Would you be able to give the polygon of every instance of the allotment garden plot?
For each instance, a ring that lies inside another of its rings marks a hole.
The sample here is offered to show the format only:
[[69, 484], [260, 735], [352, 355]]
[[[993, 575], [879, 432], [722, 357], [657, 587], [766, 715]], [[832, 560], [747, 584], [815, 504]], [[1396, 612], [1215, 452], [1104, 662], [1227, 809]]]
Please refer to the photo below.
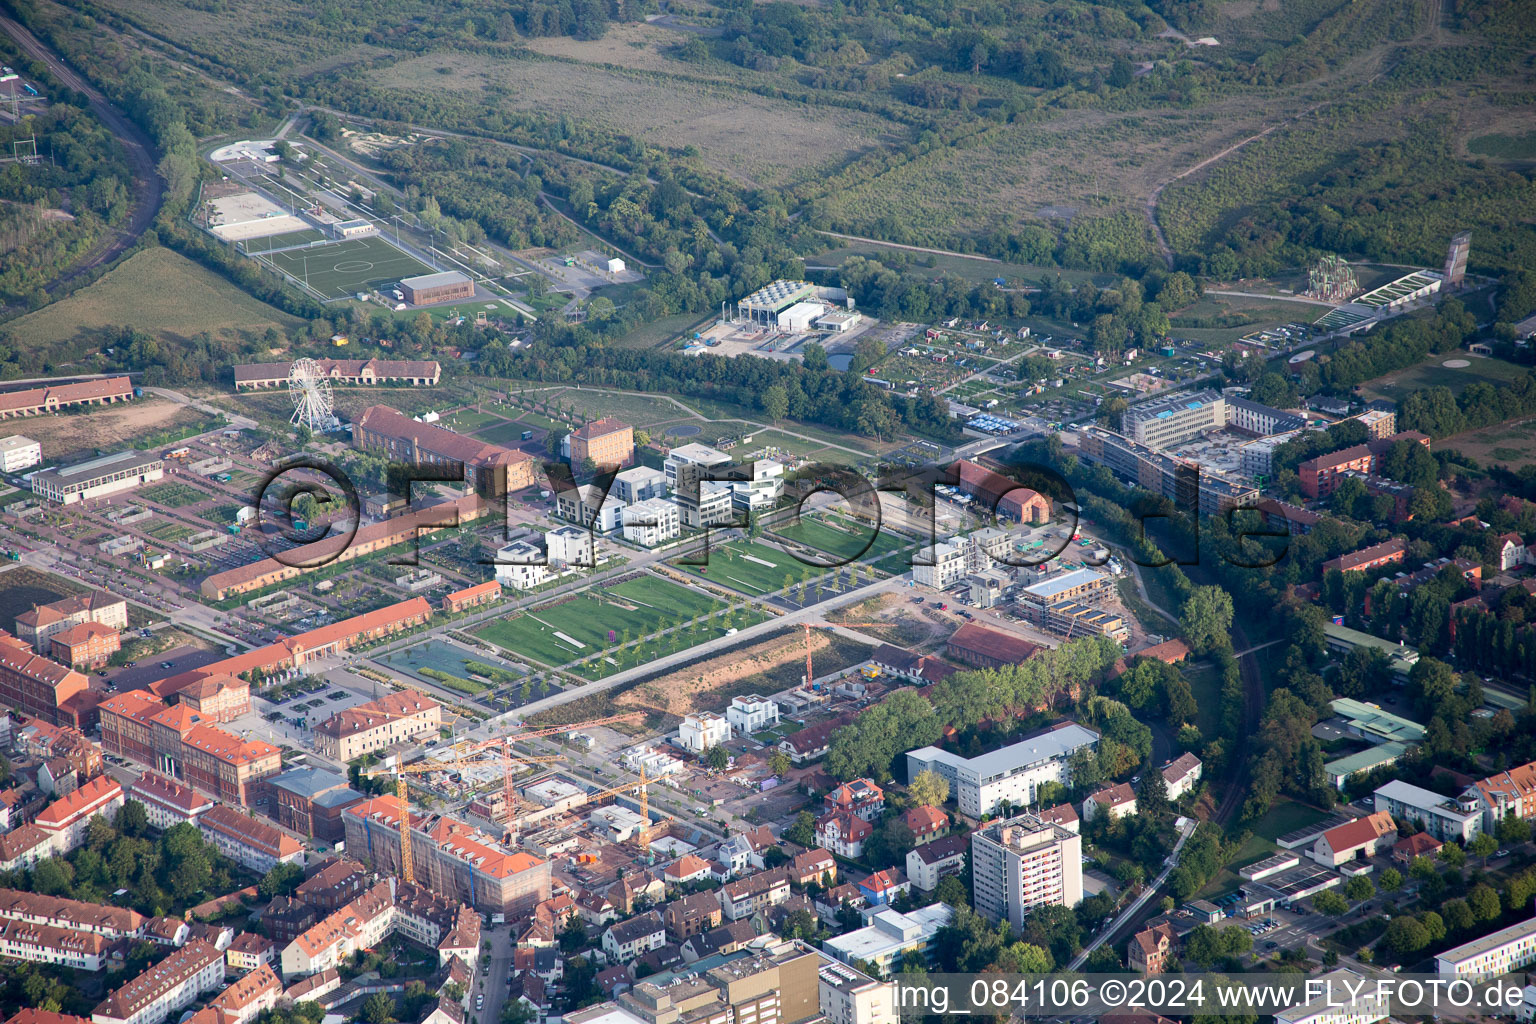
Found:
[[[762, 615], [744, 607], [732, 609], [727, 603], [705, 593], [651, 575], [637, 574], [622, 582], [583, 592], [573, 597], [529, 610], [513, 618], [494, 621], [475, 632], [477, 636], [517, 655], [552, 666], [572, 665], [572, 671], [593, 679], [700, 643], [762, 619]], [[662, 638], [642, 642], [642, 638], [661, 631], [672, 631]]]
[[262, 254], [258, 258], [329, 299], [340, 299], [395, 283], [404, 278], [434, 273], [434, 269], [375, 235], [330, 244], [289, 249]]

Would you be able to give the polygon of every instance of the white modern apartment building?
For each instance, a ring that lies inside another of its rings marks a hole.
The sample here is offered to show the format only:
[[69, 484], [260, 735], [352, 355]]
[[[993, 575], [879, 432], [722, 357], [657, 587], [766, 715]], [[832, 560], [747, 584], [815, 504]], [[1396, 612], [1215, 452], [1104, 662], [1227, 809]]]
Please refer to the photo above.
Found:
[[207, 992], [222, 986], [225, 978], [225, 954], [203, 940], [192, 940], [113, 992], [93, 1010], [91, 1019], [96, 1024], [159, 1024]]
[[679, 728], [679, 741], [684, 748], [695, 753], [699, 753], [730, 740], [733, 736], [731, 724], [723, 717], [710, 711], [685, 716]]
[[784, 464], [771, 460], [758, 460], [751, 464], [752, 480], [731, 483], [733, 509], [737, 512], [758, 512], [772, 509], [784, 492]]
[[1083, 899], [1081, 836], [1030, 814], [995, 823], [971, 834], [971, 862], [975, 910], [994, 923], [1006, 923], [1019, 930], [1032, 908], [1044, 905], [1076, 906]]
[[968, 759], [931, 745], [907, 753], [908, 779], [923, 771], [932, 769], [947, 780], [961, 813], [973, 818], [992, 812], [1006, 799], [1014, 808], [1037, 804], [1037, 788], [1046, 781], [1071, 786], [1069, 758], [1076, 750], [1097, 745], [1099, 734], [1092, 729], [1069, 722], [997, 750]]
[[22, 435], [12, 435], [0, 439], [0, 469], [7, 473], [15, 473], [40, 463], [42, 459], [40, 442]]
[[1519, 970], [1536, 962], [1536, 917], [1447, 950], [1436, 956], [1437, 974], [1478, 981]]
[[1397, 779], [1378, 787], [1374, 794], [1374, 809], [1378, 812], [1388, 812], [1396, 822], [1418, 822], [1427, 833], [1443, 842], [1453, 840], [1464, 844], [1482, 831], [1483, 811], [1470, 801], [1464, 803]]
[[529, 541], [514, 541], [503, 546], [497, 550], [495, 572], [496, 581], [513, 589], [528, 590], [540, 586], [549, 579], [549, 569], [545, 552]]
[[691, 477], [696, 479], [698, 469], [715, 469], [729, 465], [733, 461], [727, 453], [702, 444], [690, 443], [671, 449], [664, 462], [663, 469], [666, 486], [675, 491], [687, 486]]
[[681, 533], [681, 515], [678, 506], [672, 502], [659, 497], [652, 497], [627, 506], [623, 509], [623, 536], [626, 541], [648, 547], [654, 547], [676, 539]]
[[628, 505], [666, 496], [668, 486], [666, 474], [661, 470], [643, 466], [636, 466], [618, 473], [615, 477], [609, 494]]
[[773, 701], [756, 694], [735, 697], [726, 711], [726, 720], [736, 734], [754, 733], [772, 727], [778, 723], [780, 717], [778, 705]]
[[931, 943], [937, 932], [949, 923], [954, 909], [941, 902], [903, 914], [889, 907], [882, 907], [867, 915], [868, 924], [864, 927], [827, 940], [823, 944], [823, 951], [845, 964], [871, 963], [885, 973], [910, 950], [926, 957]]
[[594, 566], [597, 547], [593, 531], [584, 527], [566, 525], [549, 530], [545, 535], [548, 560], [555, 565], [585, 567]]
[[888, 981], [876, 981], [850, 965], [823, 959], [818, 964], [818, 1007], [830, 1024], [897, 1024], [900, 1018], [895, 1003], [895, 984]]
[[938, 590], [944, 590], [957, 583], [971, 572], [968, 545], [962, 540], [958, 542], [938, 542], [917, 554], [913, 561], [913, 578], [916, 583]]

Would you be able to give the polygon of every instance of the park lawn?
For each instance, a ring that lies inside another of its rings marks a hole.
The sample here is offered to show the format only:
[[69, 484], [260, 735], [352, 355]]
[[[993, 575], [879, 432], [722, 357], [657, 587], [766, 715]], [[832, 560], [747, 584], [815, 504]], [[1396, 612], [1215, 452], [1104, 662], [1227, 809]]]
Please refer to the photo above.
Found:
[[669, 316], [644, 324], [611, 343], [614, 347], [637, 349], [655, 348], [713, 321], [713, 316], [702, 320], [696, 314], [684, 313]]
[[1325, 811], [1282, 797], [1253, 825], [1251, 834], [1221, 871], [1197, 893], [1197, 898], [1208, 898], [1221, 895], [1238, 887], [1243, 882], [1236, 872], [1241, 868], [1279, 852], [1275, 840], [1280, 836], [1313, 823], [1327, 816]]
[[[525, 431], [534, 430], [534, 438], [540, 438], [550, 428], [537, 426], [531, 423], [498, 421], [493, 425], [476, 430], [473, 435], [478, 439], [505, 446], [515, 446], [522, 443], [522, 436]], [[524, 418], [533, 415], [524, 412]]]
[[1282, 835], [1312, 824], [1327, 817], [1327, 812], [1311, 806], [1288, 799], [1278, 798], [1275, 803], [1252, 827], [1254, 834], [1272, 842]]
[[1185, 664], [1182, 674], [1192, 691], [1197, 707], [1196, 724], [1204, 737], [1217, 736], [1220, 723], [1221, 691], [1222, 680], [1219, 672], [1209, 662]]
[[871, 537], [869, 528], [847, 517], [806, 515], [797, 522], [773, 531], [786, 539], [823, 551], [840, 560], [873, 560], [877, 568], [889, 572], [900, 572], [901, 553], [910, 546], [910, 542], [893, 532], [881, 529]]
[[504, 417], [494, 413], [464, 409], [453, 413], [443, 418], [442, 425], [461, 433], [469, 433], [488, 426], [504, 422]]
[[[1383, 398], [1398, 401], [1415, 392], [1436, 387], [1446, 387], [1458, 395], [1473, 382], [1482, 381], [1498, 386], [1523, 377], [1529, 372], [1528, 368], [1497, 358], [1457, 351], [1446, 354], [1436, 354], [1414, 366], [1367, 381], [1362, 386], [1366, 399]], [[1461, 368], [1445, 367], [1444, 362], [1464, 359], [1470, 365]]]
[[784, 589], [786, 577], [790, 577], [792, 582], [799, 581], [807, 571], [817, 573], [817, 569], [781, 550], [756, 541], [734, 541], [721, 547], [710, 549], [708, 566], [674, 563], [680, 570], [704, 576], [712, 581], [757, 596]]
[[[494, 621], [476, 632], [477, 636], [517, 654], [552, 666], [565, 664], [603, 652], [618, 643], [627, 632], [632, 639], [726, 608], [724, 603], [706, 595], [655, 577], [645, 576], [610, 587], [585, 592], [561, 604], [532, 609], [516, 618]], [[607, 632], [612, 631], [619, 640], [608, 641]]]
[[157, 246], [137, 253], [95, 282], [73, 294], [6, 325], [19, 347], [32, 352], [51, 353], [69, 344], [110, 344], [107, 338], [123, 324], [179, 347], [203, 330], [220, 339], [241, 338], [255, 341], [270, 327], [282, 332], [301, 326], [304, 322], [252, 297], [222, 277], [171, 251]]

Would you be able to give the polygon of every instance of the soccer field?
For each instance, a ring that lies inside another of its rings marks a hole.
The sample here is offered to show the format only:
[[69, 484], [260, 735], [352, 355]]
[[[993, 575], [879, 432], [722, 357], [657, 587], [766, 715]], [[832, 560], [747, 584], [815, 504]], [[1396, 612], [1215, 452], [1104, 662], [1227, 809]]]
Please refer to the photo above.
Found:
[[259, 258], [296, 279], [307, 283], [310, 288], [329, 299], [349, 297], [355, 293], [394, 284], [403, 278], [433, 273], [433, 269], [392, 245], [382, 237], [375, 236], [348, 240], [332, 244], [273, 252]]

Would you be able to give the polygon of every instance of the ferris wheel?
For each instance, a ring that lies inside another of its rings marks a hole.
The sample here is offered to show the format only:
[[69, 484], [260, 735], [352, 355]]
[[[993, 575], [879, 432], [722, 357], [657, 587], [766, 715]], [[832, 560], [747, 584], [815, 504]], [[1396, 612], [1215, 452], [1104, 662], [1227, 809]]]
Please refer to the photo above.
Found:
[[294, 403], [295, 410], [290, 422], [295, 425], [303, 425], [314, 431], [326, 430], [334, 421], [333, 398], [330, 380], [322, 371], [318, 362], [309, 358], [300, 358], [292, 364], [289, 380], [289, 391]]

